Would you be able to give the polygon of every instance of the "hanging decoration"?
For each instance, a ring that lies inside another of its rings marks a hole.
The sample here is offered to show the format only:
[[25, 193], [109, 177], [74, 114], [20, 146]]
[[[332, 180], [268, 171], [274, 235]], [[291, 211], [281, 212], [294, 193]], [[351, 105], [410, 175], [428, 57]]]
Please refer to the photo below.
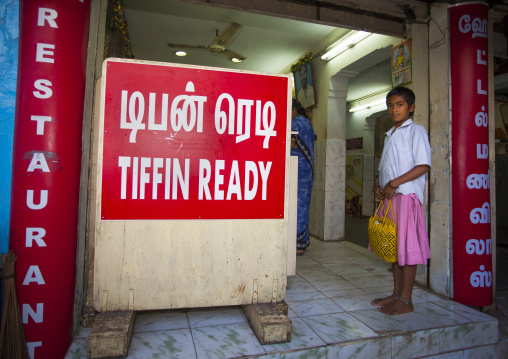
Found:
[[293, 73], [298, 70], [301, 66], [305, 65], [312, 60], [312, 52], [309, 52], [308, 54], [298, 60], [298, 62], [292, 65], [291, 68], [291, 72]]
[[128, 31], [129, 27], [128, 23], [125, 17], [123, 2], [120, 0], [111, 0], [108, 2], [106, 34], [104, 58], [110, 57], [133, 58], [130, 40]]

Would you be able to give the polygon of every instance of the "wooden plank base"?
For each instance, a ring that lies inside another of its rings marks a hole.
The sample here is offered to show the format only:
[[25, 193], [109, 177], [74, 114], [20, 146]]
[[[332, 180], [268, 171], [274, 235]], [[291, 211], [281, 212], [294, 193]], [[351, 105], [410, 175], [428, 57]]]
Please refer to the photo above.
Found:
[[287, 316], [289, 308], [287, 304], [283, 299], [281, 302], [277, 302], [277, 304], [281, 310], [283, 314]]
[[95, 324], [88, 338], [88, 359], [119, 358], [124, 358], [127, 356], [132, 336], [136, 314], [134, 311], [118, 311], [116, 312], [102, 312], [96, 317]]
[[250, 325], [259, 341], [261, 345], [270, 344], [283, 343], [291, 341], [292, 323], [290, 319], [283, 312], [277, 303], [267, 303], [263, 304], [257, 304], [243, 305], [242, 308], [246, 316], [250, 323]]

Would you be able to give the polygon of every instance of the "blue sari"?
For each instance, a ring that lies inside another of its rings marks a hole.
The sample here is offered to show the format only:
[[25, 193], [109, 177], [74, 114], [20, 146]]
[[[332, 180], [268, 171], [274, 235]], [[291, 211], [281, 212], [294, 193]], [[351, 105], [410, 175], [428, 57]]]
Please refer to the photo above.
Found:
[[291, 156], [298, 156], [298, 196], [297, 219], [297, 250], [305, 250], [310, 245], [309, 236], [309, 211], [314, 172], [314, 131], [311, 123], [306, 117], [299, 115], [292, 120], [291, 131], [298, 131], [298, 135], [292, 135], [292, 138], [296, 140], [296, 148], [291, 148]]

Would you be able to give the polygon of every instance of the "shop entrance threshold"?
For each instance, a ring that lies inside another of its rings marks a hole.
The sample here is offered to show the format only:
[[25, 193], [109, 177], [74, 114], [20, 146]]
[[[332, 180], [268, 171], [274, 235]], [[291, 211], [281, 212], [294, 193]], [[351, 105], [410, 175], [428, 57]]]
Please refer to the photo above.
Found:
[[[393, 289], [390, 265], [365, 249], [349, 242], [323, 242], [311, 237], [311, 245], [303, 256], [297, 258], [297, 275], [288, 278], [286, 301], [293, 329], [291, 342], [282, 344], [260, 345], [240, 307], [228, 307], [146, 312], [138, 312], [131, 343], [127, 358], [264, 358], [268, 359], [309, 358], [345, 359], [350, 358], [507, 358], [508, 343], [498, 337], [498, 321], [493, 317], [471, 308], [457, 303], [417, 285], [413, 292], [414, 312], [397, 316], [384, 315], [370, 304], [373, 299], [391, 294]], [[91, 330], [83, 327], [73, 341], [65, 358], [87, 358], [87, 338]]]

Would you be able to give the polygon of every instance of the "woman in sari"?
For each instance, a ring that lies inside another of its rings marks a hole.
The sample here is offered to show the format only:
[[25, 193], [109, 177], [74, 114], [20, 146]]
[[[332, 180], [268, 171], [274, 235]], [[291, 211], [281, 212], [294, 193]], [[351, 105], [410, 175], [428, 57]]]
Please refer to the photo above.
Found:
[[292, 108], [292, 119], [291, 130], [299, 132], [291, 136], [291, 156], [298, 156], [298, 197], [297, 220], [297, 255], [303, 255], [306, 248], [310, 245], [309, 236], [309, 211], [314, 172], [314, 133], [312, 125], [306, 116], [305, 110], [298, 100], [293, 99]]

